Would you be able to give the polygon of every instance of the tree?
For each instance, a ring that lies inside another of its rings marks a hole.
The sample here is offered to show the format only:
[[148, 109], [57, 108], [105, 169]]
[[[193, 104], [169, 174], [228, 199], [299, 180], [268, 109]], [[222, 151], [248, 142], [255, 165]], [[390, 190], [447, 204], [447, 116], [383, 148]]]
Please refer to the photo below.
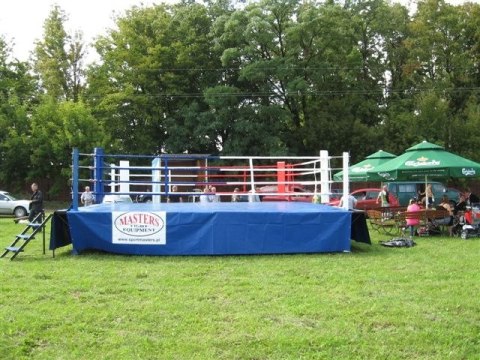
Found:
[[365, 69], [373, 60], [362, 54], [358, 46], [359, 40], [354, 31], [354, 26], [359, 25], [361, 20], [346, 9], [332, 3], [318, 5], [309, 2], [264, 0], [237, 11], [224, 23], [220, 38], [225, 48], [222, 58], [224, 67], [240, 69], [237, 74], [233, 73], [227, 79], [230, 85], [238, 87], [241, 93], [250, 94], [247, 103], [251, 106], [262, 106], [277, 113], [280, 108], [287, 116], [280, 117], [278, 125], [274, 127], [275, 134], [288, 152], [297, 154], [316, 153], [320, 148], [336, 151], [352, 144], [351, 131], [368, 134], [368, 127], [380, 122], [379, 107], [382, 91], [377, 79], [365, 75], [380, 72], [377, 68]]
[[69, 100], [78, 101], [81, 94], [84, 71], [82, 63], [85, 54], [81, 32], [76, 32], [73, 37], [67, 34], [64, 28], [64, 23], [68, 20], [65, 13], [59, 6], [54, 6], [44, 24], [44, 36], [42, 40], [36, 42], [34, 54], [34, 69], [40, 79], [40, 84], [43, 91], [51, 97], [58, 100]]
[[86, 105], [82, 102], [65, 101], [61, 102], [46, 96], [36, 108], [32, 115], [29, 138], [31, 148], [30, 161], [31, 165], [28, 175], [30, 179], [45, 179], [51, 195], [56, 195], [67, 187], [71, 176], [70, 164], [73, 147], [79, 148], [83, 152], [90, 152], [94, 147], [107, 145], [109, 142], [102, 125], [94, 118]]
[[[95, 44], [103, 63], [89, 69], [89, 87], [87, 95], [89, 103], [94, 107], [95, 115], [104, 121], [107, 128], [111, 130], [119, 151], [134, 152], [158, 153], [163, 151], [178, 152], [188, 151], [199, 152], [215, 149], [215, 139], [210, 139], [210, 145], [190, 141], [191, 127], [197, 121], [205, 118], [200, 114], [208, 109], [201, 95], [206, 87], [218, 84], [221, 74], [218, 70], [220, 64], [219, 57], [212, 51], [213, 45], [210, 35], [211, 18], [204, 6], [197, 4], [182, 4], [174, 6], [161, 5], [148, 8], [134, 8], [127, 12], [125, 17], [117, 19], [117, 29], [111, 30], [108, 36], [102, 38]], [[200, 115], [192, 120], [192, 108]]]
[[0, 35], [0, 184], [7, 187], [12, 191], [20, 191], [23, 187], [27, 175], [29, 163], [28, 161], [29, 147], [27, 136], [29, 128], [28, 121], [28, 112], [32, 105], [32, 101], [35, 93], [35, 84], [32, 77], [29, 74], [29, 69], [28, 64], [15, 60], [11, 60], [11, 50], [4, 38]]
[[[475, 89], [479, 85], [471, 75], [477, 72], [478, 59], [475, 53], [475, 35], [478, 40], [478, 30], [472, 30], [478, 23], [478, 19], [473, 15], [478, 13], [478, 7], [466, 6], [462, 7], [449, 5], [442, 0], [426, 0], [418, 3], [418, 10], [410, 25], [410, 35], [406, 44], [409, 52], [407, 65], [411, 70], [409, 78], [418, 94], [414, 96], [416, 106], [413, 113], [418, 114], [415, 128], [420, 134], [429, 135], [429, 141], [438, 141], [453, 150], [465, 141], [471, 135], [464, 132], [464, 124], [468, 122], [466, 114], [470, 112], [466, 110], [467, 105], [471, 108], [475, 98], [479, 99]], [[463, 149], [458, 149], [461, 154]]]

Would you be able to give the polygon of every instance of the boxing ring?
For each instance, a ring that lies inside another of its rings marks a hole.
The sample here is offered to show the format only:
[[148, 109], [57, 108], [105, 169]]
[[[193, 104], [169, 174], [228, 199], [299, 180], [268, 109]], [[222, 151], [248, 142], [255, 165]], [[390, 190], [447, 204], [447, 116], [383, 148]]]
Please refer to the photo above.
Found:
[[[90, 249], [122, 254], [151, 255], [229, 255], [340, 252], [350, 251], [350, 241], [352, 234], [352, 212], [320, 203], [328, 203], [332, 181], [329, 165], [332, 158], [324, 153], [319, 157], [287, 158], [215, 157], [207, 155], [178, 155], [140, 156], [103, 155], [103, 150], [96, 148], [93, 154], [81, 154], [74, 148], [72, 172], [72, 207], [66, 213], [66, 222], [74, 253], [80, 253]], [[80, 188], [86, 185], [93, 186], [97, 204], [86, 207], [79, 206]], [[52, 250], [66, 244], [58, 240], [59, 234], [52, 225], [52, 237], [50, 246]], [[148, 203], [122, 202], [126, 198], [148, 196], [152, 199]], [[120, 202], [101, 203], [107, 195], [116, 197]], [[348, 156], [343, 155], [343, 167], [348, 168]], [[131, 165], [132, 158], [141, 164]]]

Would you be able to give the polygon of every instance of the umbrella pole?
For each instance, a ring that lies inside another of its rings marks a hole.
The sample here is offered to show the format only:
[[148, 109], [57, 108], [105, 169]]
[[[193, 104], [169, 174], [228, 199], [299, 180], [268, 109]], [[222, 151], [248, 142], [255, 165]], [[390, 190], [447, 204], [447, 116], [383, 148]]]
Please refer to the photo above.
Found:
[[425, 206], [427, 210], [429, 207], [429, 199], [427, 193], [427, 184], [428, 186], [427, 179], [427, 175], [425, 175], [425, 192], [424, 190], [425, 194]]

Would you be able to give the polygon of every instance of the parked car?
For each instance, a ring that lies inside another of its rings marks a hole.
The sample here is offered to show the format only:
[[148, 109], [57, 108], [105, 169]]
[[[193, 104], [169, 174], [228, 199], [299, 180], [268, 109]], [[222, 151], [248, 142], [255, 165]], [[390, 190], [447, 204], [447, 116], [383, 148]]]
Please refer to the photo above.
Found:
[[18, 218], [27, 216], [29, 214], [29, 210], [30, 200], [18, 200], [6, 191], [0, 191], [0, 214], [13, 215]]
[[[407, 206], [410, 199], [415, 197], [419, 198], [419, 192], [423, 192], [425, 188], [425, 181], [411, 181], [409, 182], [396, 182], [386, 183], [389, 192], [394, 194], [398, 199], [400, 206]], [[439, 182], [429, 182], [427, 183], [432, 184], [432, 189], [434, 197], [434, 204], [439, 204], [443, 195], [447, 195], [449, 199], [458, 203], [461, 192], [455, 189], [449, 188]]]
[[141, 195], [137, 195], [135, 202], [140, 203], [151, 203], [152, 201], [152, 195], [150, 194], [139, 194]]
[[[381, 206], [376, 202], [381, 189], [382, 188], [365, 188], [363, 189], [359, 189], [352, 192], [351, 195], [357, 199], [356, 209], [363, 210], [367, 210], [377, 208]], [[389, 192], [389, 202], [391, 207], [399, 206], [398, 200], [393, 193]], [[337, 199], [330, 201], [329, 205], [335, 206], [339, 206], [340, 202], [340, 199]]]
[[[135, 201], [137, 203], [152, 203], [153, 199], [153, 195], [150, 193], [145, 193], [136, 196]], [[200, 200], [200, 194], [203, 192], [202, 189], [195, 188], [191, 191], [199, 194], [198, 195], [194, 194], [188, 195], [187, 200], [189, 202], [199, 202]], [[163, 199], [167, 198], [164, 196], [162, 196]]]
[[460, 198], [460, 196], [464, 195], [464, 193], [457, 189], [449, 187], [447, 187], [445, 193], [445, 195], [447, 195], [450, 201], [451, 202], [455, 202], [455, 204], [459, 202]]
[[331, 189], [330, 200], [338, 200], [342, 197], [343, 191], [342, 189]]
[[[286, 192], [287, 194], [272, 195], [270, 194], [278, 192], [278, 185], [267, 185], [259, 188], [258, 193], [262, 202], [271, 201], [282, 201], [305, 202], [312, 202], [313, 195], [310, 194], [312, 193], [300, 185], [287, 185], [286, 188], [287, 188]], [[270, 195], [261, 195], [262, 193], [266, 193]]]
[[129, 195], [123, 195], [109, 194], [104, 196], [102, 203], [134, 203]]

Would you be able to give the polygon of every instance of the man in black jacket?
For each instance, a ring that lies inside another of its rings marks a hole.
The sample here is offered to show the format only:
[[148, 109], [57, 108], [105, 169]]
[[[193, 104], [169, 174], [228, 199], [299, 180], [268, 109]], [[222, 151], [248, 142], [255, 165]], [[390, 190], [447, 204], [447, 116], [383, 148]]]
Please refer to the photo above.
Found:
[[[42, 192], [38, 189], [38, 185], [34, 182], [31, 186], [32, 192], [30, 207], [29, 221], [32, 222], [38, 214], [42, 212], [43, 210], [43, 196]], [[37, 221], [37, 222], [41, 222], [41, 218], [40, 217]]]

